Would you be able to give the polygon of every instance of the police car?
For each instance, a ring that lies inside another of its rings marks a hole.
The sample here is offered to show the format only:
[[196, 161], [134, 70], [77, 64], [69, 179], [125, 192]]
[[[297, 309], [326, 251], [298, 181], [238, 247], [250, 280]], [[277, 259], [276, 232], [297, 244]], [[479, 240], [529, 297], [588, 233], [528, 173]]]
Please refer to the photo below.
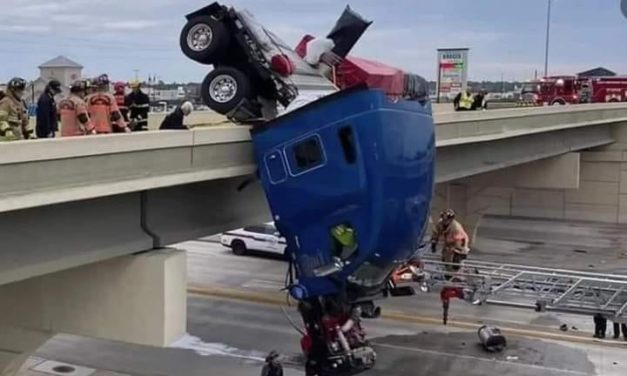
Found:
[[263, 224], [250, 226], [226, 232], [221, 235], [221, 244], [226, 247], [231, 248], [235, 255], [245, 255], [251, 251], [258, 251], [280, 255], [284, 255], [286, 247], [286, 241], [280, 234], [272, 223]]

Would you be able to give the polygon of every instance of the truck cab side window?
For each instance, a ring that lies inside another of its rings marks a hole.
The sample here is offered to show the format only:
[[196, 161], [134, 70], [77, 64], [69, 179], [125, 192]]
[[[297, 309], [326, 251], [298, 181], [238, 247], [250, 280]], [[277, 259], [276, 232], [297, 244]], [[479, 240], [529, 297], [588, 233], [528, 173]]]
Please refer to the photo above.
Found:
[[344, 155], [346, 162], [350, 164], [354, 164], [356, 160], [356, 150], [353, 132], [351, 126], [345, 126], [340, 129], [338, 133], [339, 138], [341, 143]]
[[323, 154], [320, 142], [318, 137], [313, 137], [295, 144], [292, 148], [295, 173], [300, 173], [320, 165], [323, 163]]

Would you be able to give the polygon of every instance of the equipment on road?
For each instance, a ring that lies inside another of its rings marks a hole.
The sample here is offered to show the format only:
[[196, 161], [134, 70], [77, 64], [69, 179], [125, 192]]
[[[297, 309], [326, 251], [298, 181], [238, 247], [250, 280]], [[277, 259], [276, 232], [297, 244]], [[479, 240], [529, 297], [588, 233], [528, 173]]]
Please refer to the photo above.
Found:
[[481, 343], [485, 350], [491, 352], [500, 352], [504, 350], [507, 345], [507, 342], [505, 337], [500, 330], [500, 329], [484, 325], [478, 329], [478, 335]]
[[552, 311], [593, 316], [598, 313], [616, 323], [627, 323], [627, 275], [606, 274], [518, 265], [501, 264], [489, 262], [464, 260], [459, 271], [448, 271], [446, 263], [433, 259], [423, 259], [425, 280], [430, 290], [440, 287], [443, 306], [443, 317], [445, 325], [448, 318], [449, 301], [453, 298], [463, 299], [474, 304], [490, 304], [532, 309], [538, 312]]

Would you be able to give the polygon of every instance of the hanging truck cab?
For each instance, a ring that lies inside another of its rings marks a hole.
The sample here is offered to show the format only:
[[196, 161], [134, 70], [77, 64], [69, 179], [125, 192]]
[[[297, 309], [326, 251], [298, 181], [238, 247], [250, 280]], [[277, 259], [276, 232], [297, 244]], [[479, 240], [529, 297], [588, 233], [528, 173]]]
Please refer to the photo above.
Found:
[[[260, 178], [277, 228], [286, 239], [288, 252], [296, 279], [288, 286], [291, 296], [314, 311], [303, 314], [309, 345], [305, 355], [321, 337], [328, 343], [318, 345], [327, 361], [313, 362], [324, 369], [335, 370], [342, 364], [352, 370], [365, 369], [373, 366], [374, 358], [360, 359], [354, 352], [366, 342], [355, 344], [340, 337], [350, 335], [335, 327], [340, 345], [332, 345], [330, 337], [310, 332], [325, 326], [324, 317], [350, 316], [356, 308], [362, 317], [372, 317], [372, 300], [384, 291], [391, 273], [414, 254], [427, 226], [434, 178], [435, 136], [430, 103], [426, 101], [389, 100], [382, 91], [360, 87], [342, 91], [318, 100], [265, 124], [253, 128], [251, 132]], [[338, 242], [338, 234], [346, 235], [347, 230], [353, 242]]]

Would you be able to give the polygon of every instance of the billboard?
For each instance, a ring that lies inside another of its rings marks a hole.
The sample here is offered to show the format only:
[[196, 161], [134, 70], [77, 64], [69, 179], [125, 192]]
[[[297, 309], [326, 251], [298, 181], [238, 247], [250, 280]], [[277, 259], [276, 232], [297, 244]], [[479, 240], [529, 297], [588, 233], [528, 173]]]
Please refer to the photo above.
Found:
[[439, 103], [440, 96], [452, 97], [456, 95], [467, 87], [468, 57], [469, 48], [459, 48], [455, 49], [437, 49], [437, 85], [436, 94]]

